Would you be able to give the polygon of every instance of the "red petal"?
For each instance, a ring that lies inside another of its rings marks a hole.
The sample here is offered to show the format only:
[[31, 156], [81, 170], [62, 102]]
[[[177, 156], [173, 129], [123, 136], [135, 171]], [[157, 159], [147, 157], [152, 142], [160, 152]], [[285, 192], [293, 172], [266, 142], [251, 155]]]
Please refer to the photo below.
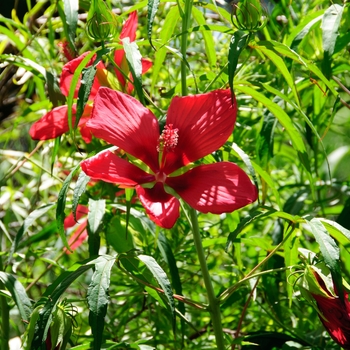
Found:
[[[123, 49], [119, 50], [115, 50], [114, 56], [114, 60], [116, 64], [124, 73], [128, 75], [129, 73], [129, 68], [127, 64], [127, 62], [125, 58], [125, 53]], [[124, 90], [124, 88], [126, 84], [126, 80], [124, 76], [119, 70], [115, 68], [114, 71], [115, 69], [116, 76], [122, 87]]]
[[[68, 116], [68, 108], [67, 104], [62, 106], [56, 107], [54, 108], [40, 119], [32, 125], [29, 131], [30, 136], [35, 140], [47, 140], [55, 138], [69, 131]], [[83, 115], [79, 122], [79, 127], [84, 128], [85, 124], [89, 118], [92, 110], [92, 106], [86, 105]], [[72, 105], [72, 111], [73, 115], [72, 120], [73, 126], [75, 122], [76, 105]]]
[[147, 173], [134, 165], [112, 153], [112, 152], [108, 150], [99, 153], [91, 158], [82, 161], [81, 166], [84, 172], [94, 180], [101, 180], [129, 187], [133, 187], [136, 185], [151, 182], [155, 180], [154, 176]]
[[158, 169], [158, 156], [157, 147], [159, 136], [159, 127], [158, 122], [153, 113], [146, 108], [138, 101], [132, 97], [105, 87], [101, 87], [94, 102], [94, 108], [92, 113], [92, 117], [87, 123], [87, 125], [95, 136], [121, 148], [126, 152], [146, 163], [155, 173]]
[[[62, 92], [65, 96], [68, 96], [71, 83], [74, 73], [77, 68], [82, 61], [89, 52], [85, 52], [85, 53], [78, 57], [70, 61], [63, 67], [60, 79], [60, 88]], [[99, 84], [98, 79], [95, 78], [92, 87], [90, 95], [90, 99], [94, 99], [98, 90], [101, 85]], [[78, 93], [81, 82], [79, 80], [75, 90], [74, 98], [78, 98]], [[95, 54], [87, 64], [86, 67], [91, 66], [96, 58]], [[99, 62], [97, 66], [100, 69], [105, 69], [104, 63]]]
[[237, 106], [236, 102], [232, 105], [231, 98], [231, 94], [229, 90], [217, 90], [209, 93], [183, 97], [177, 97], [173, 98], [168, 111], [166, 125], [173, 124], [173, 129], [177, 128], [179, 137], [177, 145], [172, 152], [166, 154], [164, 171], [168, 174], [180, 168], [213, 152], [219, 148], [227, 141], [233, 130], [237, 112]]
[[66, 229], [74, 226], [82, 217], [87, 215], [89, 210], [85, 205], [80, 205], [80, 203], [77, 207], [76, 214], [76, 220], [78, 221], [75, 221], [73, 214], [74, 213], [71, 213], [65, 218], [64, 223], [64, 228]]
[[155, 222], [159, 226], [168, 229], [172, 228], [179, 216], [179, 203], [178, 199], [165, 192], [162, 184], [157, 182], [154, 187], [150, 189], [146, 189], [140, 186], [135, 187], [140, 200], [151, 220]]
[[[80, 246], [85, 240], [88, 236], [88, 234], [86, 228], [87, 224], [87, 220], [86, 219], [83, 223], [78, 226], [78, 227], [73, 233], [71, 237], [68, 242], [69, 247], [70, 245], [71, 250], [74, 250]], [[65, 248], [64, 249], [67, 254], [70, 254], [71, 252]]]
[[174, 189], [180, 196], [186, 202], [195, 209], [204, 213], [212, 213], [219, 214], [227, 212], [231, 212], [253, 202], [257, 199], [257, 190], [250, 180], [246, 173], [235, 164], [227, 162], [222, 162], [211, 164], [198, 166], [179, 176], [175, 177], [167, 177], [166, 184]]
[[144, 58], [141, 58], [142, 68], [142, 74], [146, 73], [152, 66], [153, 65], [152, 61], [149, 60]]
[[133, 11], [125, 22], [122, 29], [120, 36], [119, 35], [120, 40], [125, 39], [123, 38], [129, 37], [130, 41], [131, 42], [135, 41], [136, 37], [136, 31], [138, 23], [137, 11]]

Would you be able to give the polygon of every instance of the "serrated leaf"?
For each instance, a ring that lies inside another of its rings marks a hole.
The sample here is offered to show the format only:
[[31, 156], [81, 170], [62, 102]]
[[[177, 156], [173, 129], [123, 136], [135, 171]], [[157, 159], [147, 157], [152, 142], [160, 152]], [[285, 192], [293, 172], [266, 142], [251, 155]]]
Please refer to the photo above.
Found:
[[126, 234], [125, 229], [126, 225], [122, 225], [120, 217], [116, 216], [110, 221], [106, 234], [106, 239], [108, 242], [114, 249], [118, 254], [130, 252], [134, 247], [133, 239], [131, 234]]
[[80, 163], [73, 168], [73, 169], [67, 177], [64, 182], [58, 196], [57, 207], [56, 212], [57, 228], [65, 247], [70, 251], [71, 251], [65, 234], [64, 227], [65, 211], [64, 213], [66, 203], [66, 199], [69, 188], [70, 183], [73, 177], [76, 173], [80, 167]]
[[152, 43], [152, 31], [154, 19], [155, 17], [159, 6], [160, 0], [148, 0], [148, 13], [147, 30], [147, 34], [150, 45], [155, 49]]
[[99, 255], [98, 254], [100, 246], [100, 238], [99, 233], [101, 226], [103, 217], [105, 213], [105, 200], [97, 200], [89, 199], [88, 225], [87, 227], [88, 235], [88, 239], [90, 257], [91, 256]]
[[144, 104], [144, 96], [142, 86], [142, 64], [141, 59], [142, 57], [138, 48], [136, 42], [130, 42], [130, 37], [125, 37], [127, 38], [122, 39], [123, 47], [125, 52], [125, 56], [131, 73], [132, 74], [134, 87], [137, 94], [141, 103]]
[[88, 288], [87, 297], [90, 312], [89, 317], [89, 323], [94, 337], [93, 348], [97, 350], [101, 348], [104, 325], [104, 318], [106, 314], [109, 300], [109, 294], [108, 294], [110, 282], [110, 276], [111, 270], [115, 262], [115, 258], [110, 256], [100, 256], [95, 261], [95, 270], [93, 274]]
[[11, 249], [9, 254], [8, 263], [10, 263], [10, 259], [11, 260], [14, 253], [17, 249], [20, 241], [29, 228], [35, 221], [36, 220], [41, 217], [48, 211], [56, 205], [52, 203], [43, 206], [35, 210], [31, 213], [29, 215], [24, 221], [24, 222], [18, 232], [12, 244]]
[[44, 304], [43, 308], [39, 311], [39, 317], [35, 327], [35, 331], [32, 343], [30, 349], [33, 350], [41, 350], [41, 345], [45, 342], [52, 318], [52, 314], [54, 311], [60, 298], [65, 291], [71, 284], [71, 283], [83, 273], [89, 269], [92, 268], [95, 260], [93, 258], [82, 263], [78, 263], [74, 264], [71, 268], [61, 274], [55, 281], [55, 282], [48, 287], [42, 297], [37, 304]]
[[166, 274], [153, 257], [145, 255], [138, 255], [137, 258], [145, 264], [159, 284], [163, 290], [166, 297], [168, 301], [168, 304], [173, 315], [173, 319], [175, 323], [175, 305], [171, 285]]
[[72, 210], [75, 221], [77, 221], [76, 216], [76, 212], [79, 202], [81, 195], [85, 192], [86, 188], [87, 185], [90, 180], [90, 177], [86, 175], [84, 171], [81, 171], [78, 177], [73, 193], [73, 203]]
[[26, 291], [22, 284], [11, 274], [0, 271], [0, 280], [11, 294], [14, 301], [15, 302], [20, 314], [23, 321], [29, 322], [30, 317], [32, 312], [32, 304], [30, 300], [27, 295]]

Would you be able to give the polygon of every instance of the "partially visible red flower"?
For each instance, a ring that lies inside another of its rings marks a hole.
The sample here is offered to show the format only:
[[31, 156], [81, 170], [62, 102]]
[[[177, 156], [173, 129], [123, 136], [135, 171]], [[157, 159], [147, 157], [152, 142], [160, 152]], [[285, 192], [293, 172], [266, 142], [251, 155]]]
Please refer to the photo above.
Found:
[[[88, 214], [89, 208], [83, 205], [78, 205], [76, 212], [76, 222], [72, 213], [67, 216], [64, 221], [64, 228], [67, 229], [73, 227], [79, 222], [79, 224], [73, 233], [68, 242], [70, 247], [73, 251], [81, 245], [85, 240], [88, 236], [87, 229], [86, 230], [87, 224], [87, 218], [84, 217]], [[65, 249], [66, 253], [70, 254], [69, 250]], [[78, 221], [84, 218], [81, 222]]]
[[[136, 32], [138, 21], [137, 12], [135, 11], [130, 14], [130, 15], [124, 24], [119, 38], [121, 40], [128, 37], [131, 42], [135, 41], [136, 37]], [[129, 77], [132, 82], [132, 77], [129, 71], [129, 69], [123, 48], [119, 50], [115, 50], [114, 58], [115, 62], [122, 72]], [[115, 69], [116, 76], [122, 87], [124, 92], [131, 94], [134, 88], [133, 84], [125, 79], [124, 75], [117, 69]], [[142, 58], [141, 60], [142, 68], [142, 74], [146, 73], [152, 66], [152, 61]]]
[[324, 282], [317, 272], [313, 270], [313, 272], [320, 287], [327, 294], [310, 293], [315, 300], [321, 314], [319, 318], [328, 332], [335, 342], [345, 349], [350, 349], [350, 304], [347, 291], [343, 291], [344, 299], [340, 298], [335, 286], [333, 286], [336, 296], [332, 295], [326, 286]]
[[[32, 125], [29, 131], [30, 136], [35, 140], [46, 140], [55, 138], [63, 134], [69, 130], [68, 117], [68, 108], [67, 104], [62, 106], [56, 107], [46, 114]], [[82, 136], [83, 140], [88, 143], [91, 142], [92, 136], [90, 131], [86, 127], [86, 123], [90, 118], [92, 107], [91, 105], [86, 105], [82, 116], [79, 122], [78, 127]], [[76, 107], [75, 103], [72, 107], [72, 115], [73, 113], [72, 123], [74, 126], [75, 120]]]
[[[150, 218], [158, 225], [165, 228], [171, 228], [179, 216], [179, 197], [199, 212], [220, 214], [233, 211], [255, 201], [257, 197], [257, 190], [243, 170], [233, 163], [227, 162], [194, 166], [192, 163], [220, 148], [227, 140], [233, 131], [237, 110], [236, 101], [232, 104], [230, 90], [218, 90], [205, 94], [173, 98], [168, 111], [165, 128], [161, 134], [158, 121], [154, 114], [133, 97], [101, 86], [96, 96], [91, 119], [86, 123], [93, 135], [118, 147], [131, 156], [129, 160], [108, 150], [82, 162], [81, 166], [85, 173], [93, 179], [115, 183], [125, 187], [134, 187], [142, 204]], [[133, 163], [133, 159], [142, 161], [149, 170], [145, 171]]]
[[65, 40], [58, 42], [58, 46], [60, 50], [68, 62], [74, 59], [75, 58], [74, 54], [70, 48], [68, 42]]

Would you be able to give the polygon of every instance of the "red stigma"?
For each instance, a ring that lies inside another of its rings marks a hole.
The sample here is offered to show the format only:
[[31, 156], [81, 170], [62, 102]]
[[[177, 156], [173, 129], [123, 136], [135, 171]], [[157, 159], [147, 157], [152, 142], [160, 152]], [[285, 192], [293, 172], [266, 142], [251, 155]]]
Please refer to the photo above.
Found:
[[178, 136], [179, 138], [178, 132], [178, 128], [173, 129], [173, 124], [168, 124], [170, 125], [165, 125], [165, 126], [159, 138], [159, 144], [157, 148], [158, 152], [165, 150], [167, 151], [171, 151], [175, 148], [178, 143]]

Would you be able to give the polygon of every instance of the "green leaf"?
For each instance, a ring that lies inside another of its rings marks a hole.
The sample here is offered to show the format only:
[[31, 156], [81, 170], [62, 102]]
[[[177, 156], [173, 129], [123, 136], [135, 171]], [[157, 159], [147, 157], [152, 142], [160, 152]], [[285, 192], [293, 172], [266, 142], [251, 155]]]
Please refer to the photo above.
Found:
[[70, 183], [72, 179], [73, 178], [80, 167], [80, 163], [73, 168], [73, 169], [67, 177], [62, 185], [62, 187], [59, 193], [58, 198], [56, 212], [57, 228], [59, 232], [61, 238], [63, 242], [65, 247], [70, 251], [71, 251], [65, 234], [64, 227], [65, 211], [64, 213], [66, 203], [66, 199], [69, 188]]
[[29, 215], [24, 221], [15, 238], [12, 244], [11, 249], [9, 254], [8, 263], [10, 263], [10, 259], [11, 260], [14, 253], [17, 249], [20, 241], [29, 228], [35, 221], [36, 220], [41, 217], [55, 205], [55, 204], [51, 203], [41, 207], [35, 210], [31, 213]]
[[69, 44], [72, 49], [75, 47], [74, 42], [75, 38], [78, 19], [79, 0], [64, 0], [64, 10], [65, 18], [67, 26], [68, 33], [67, 37]]
[[152, 31], [154, 19], [155, 17], [159, 6], [160, 0], [148, 0], [148, 15], [147, 30], [147, 34], [150, 45], [155, 49], [152, 43]]
[[168, 301], [168, 304], [173, 315], [173, 323], [174, 321], [173, 328], [175, 325], [175, 305], [171, 285], [166, 274], [153, 257], [145, 255], [138, 255], [137, 258], [145, 264], [157, 281], [163, 290], [166, 297]]
[[285, 128], [289, 135], [293, 144], [293, 146], [299, 153], [306, 154], [306, 149], [303, 140], [300, 134], [296, 128], [293, 124], [292, 121], [288, 115], [280, 106], [269, 99], [259, 92], [250, 87], [241, 85], [235, 86], [235, 90], [238, 90], [253, 97], [257, 101], [261, 103], [272, 113], [273, 113], [283, 127]]
[[74, 264], [71, 268], [60, 275], [53, 284], [49, 286], [43, 295], [43, 297], [39, 300], [38, 304], [44, 304], [43, 308], [39, 311], [39, 317], [35, 327], [35, 331], [32, 344], [31, 345], [31, 350], [42, 350], [41, 345], [45, 342], [47, 335], [52, 319], [52, 314], [54, 311], [60, 298], [65, 291], [71, 284], [71, 283], [83, 273], [89, 269], [92, 268], [95, 260], [91, 259], [82, 263], [78, 263]]
[[83, 70], [95, 54], [101, 48], [96, 48], [98, 49], [93, 50], [86, 55], [75, 70], [71, 81], [70, 86], [69, 92], [67, 98], [67, 111], [69, 128], [71, 133], [72, 133], [73, 128], [72, 119], [72, 109], [75, 92], [75, 90]]
[[[272, 61], [277, 68], [281, 73], [285, 79], [294, 96], [294, 98], [298, 106], [300, 106], [299, 96], [295, 85], [294, 80], [289, 71], [286, 65], [281, 57], [273, 51], [263, 46], [259, 46], [255, 49], [259, 50]], [[286, 92], [288, 91], [286, 87]]]
[[236, 31], [233, 35], [230, 41], [230, 43], [228, 55], [228, 68], [229, 84], [232, 95], [234, 91], [233, 86], [234, 77], [236, 70], [238, 62], [239, 57], [242, 52], [247, 46], [248, 41], [250, 36], [246, 33], [241, 31]]
[[[342, 290], [342, 281], [340, 263], [340, 255], [339, 248], [334, 240], [330, 235], [321, 221], [317, 218], [312, 218], [309, 216], [305, 218], [310, 226], [311, 231], [319, 245], [321, 253], [324, 259], [325, 264], [327, 265], [330, 270], [338, 292]], [[342, 293], [339, 293], [339, 296], [343, 298]]]
[[120, 217], [114, 216], [110, 222], [106, 234], [106, 239], [109, 244], [113, 247], [116, 252], [120, 254], [122, 253], [126, 253], [134, 249], [134, 245], [133, 238], [131, 234], [126, 234], [125, 229], [126, 225], [122, 225]]
[[88, 239], [90, 256], [98, 255], [100, 244], [100, 240], [99, 233], [102, 222], [105, 212], [105, 199], [98, 200], [94, 200], [90, 198], [89, 201], [88, 224], [87, 229], [89, 238]]
[[73, 203], [72, 210], [74, 218], [77, 222], [76, 216], [76, 212], [79, 202], [81, 195], [85, 192], [86, 188], [87, 185], [90, 180], [90, 177], [85, 174], [84, 171], [81, 171], [78, 177], [73, 193]]
[[[204, 39], [205, 49], [207, 57], [208, 62], [211, 67], [215, 67], [216, 65], [216, 55], [215, 44], [211, 31], [202, 31], [203, 39]], [[202, 11], [199, 10], [195, 7], [192, 8], [192, 13], [193, 17], [198, 24], [199, 25], [206, 25], [206, 20], [204, 16]]]
[[155, 58], [154, 63], [152, 69], [152, 77], [151, 90], [153, 91], [156, 83], [158, 80], [160, 70], [163, 66], [167, 51], [166, 47], [163, 46], [167, 44], [173, 34], [180, 16], [178, 6], [173, 6], [175, 7], [171, 7], [165, 18], [163, 26], [161, 28], [159, 35], [159, 40], [162, 45], [160, 46], [155, 54]]
[[104, 318], [106, 314], [109, 300], [109, 296], [108, 292], [110, 284], [110, 276], [111, 270], [115, 262], [115, 258], [110, 256], [100, 256], [95, 261], [95, 270], [88, 288], [87, 296], [87, 300], [90, 312], [89, 317], [89, 322], [94, 338], [93, 349], [100, 349], [102, 343], [104, 324]]
[[339, 34], [338, 30], [339, 28], [343, 11], [343, 6], [336, 4], [332, 4], [325, 12], [322, 21], [321, 30], [322, 28], [322, 42], [324, 51], [329, 57], [333, 55], [334, 50], [337, 38]]
[[134, 87], [137, 94], [142, 104], [145, 104], [143, 91], [142, 86], [142, 63], [141, 61], [142, 57], [136, 42], [130, 42], [129, 37], [125, 37], [127, 38], [122, 39], [123, 47], [125, 52], [125, 56], [128, 63], [131, 74], [132, 74]]
[[12, 297], [19, 311], [22, 320], [28, 322], [30, 318], [32, 311], [32, 304], [30, 300], [27, 295], [26, 291], [22, 284], [11, 274], [0, 271], [0, 280], [5, 286], [11, 294]]

